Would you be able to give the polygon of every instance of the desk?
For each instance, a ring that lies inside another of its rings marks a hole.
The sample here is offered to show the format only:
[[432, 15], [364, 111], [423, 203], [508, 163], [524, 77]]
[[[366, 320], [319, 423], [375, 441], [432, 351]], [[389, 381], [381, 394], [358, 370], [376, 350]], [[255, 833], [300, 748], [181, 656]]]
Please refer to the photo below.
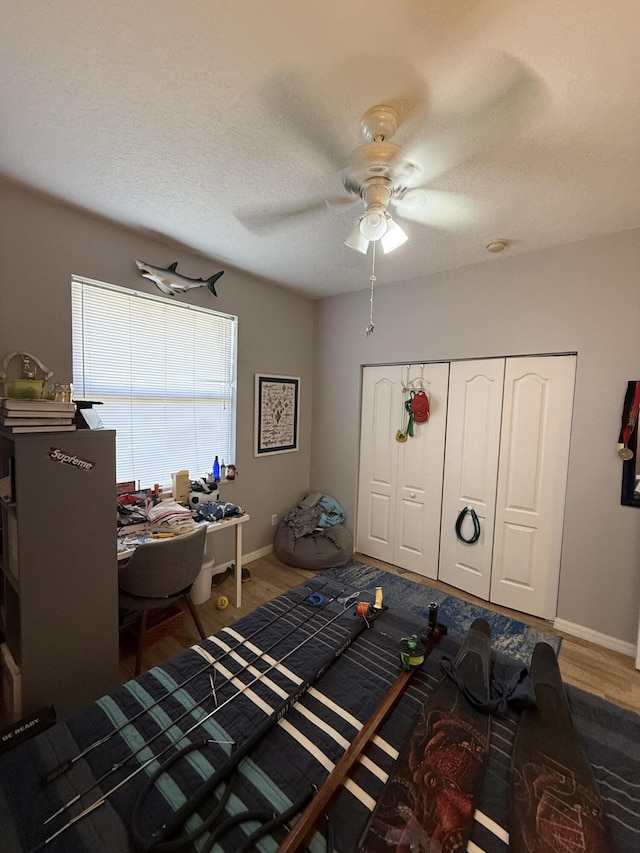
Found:
[[[246, 512], [241, 516], [227, 518], [220, 521], [207, 522], [207, 541], [212, 533], [235, 526], [236, 532], [235, 577], [236, 592], [235, 597], [235, 606], [239, 608], [241, 604], [242, 560], [242, 525], [251, 518]], [[124, 528], [125, 532], [121, 531], [118, 537], [118, 560], [126, 559], [134, 552], [136, 545], [142, 543], [147, 529], [147, 525], [132, 525], [128, 528]]]

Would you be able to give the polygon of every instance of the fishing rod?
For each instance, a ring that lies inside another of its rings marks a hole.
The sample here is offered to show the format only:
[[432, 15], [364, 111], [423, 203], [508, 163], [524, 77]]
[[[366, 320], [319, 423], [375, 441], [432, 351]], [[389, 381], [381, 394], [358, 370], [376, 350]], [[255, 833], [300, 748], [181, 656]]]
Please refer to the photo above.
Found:
[[[196, 678], [211, 669], [213, 663], [207, 663], [168, 692], [164, 694], [150, 705], [143, 708], [132, 717], [104, 736], [91, 743], [75, 756], [63, 762], [55, 768], [47, 775], [45, 782], [49, 783], [70, 770], [75, 763], [90, 753], [95, 749], [109, 741], [111, 737], [119, 733], [156, 707], [169, 697], [185, 687]], [[238, 642], [234, 647], [227, 650], [214, 663], [218, 663], [242, 646], [248, 643], [263, 631], [297, 607], [309, 601], [309, 595], [305, 598], [296, 601], [251, 634]], [[317, 589], [321, 589], [327, 584], [325, 583]]]
[[[125, 761], [115, 763], [105, 773], [89, 786], [72, 797], [44, 821], [45, 826], [80, 800], [87, 794], [107, 780], [112, 774], [123, 767], [142, 751], [147, 748], [158, 738], [165, 734], [183, 719], [191, 714], [199, 707], [200, 703], [196, 702], [191, 707], [187, 708], [183, 712], [127, 756]], [[337, 597], [333, 597], [322, 601], [306, 619], [294, 626], [284, 635], [275, 640], [272, 644], [255, 656], [252, 660], [245, 662], [245, 668], [253, 665], [299, 629], [309, 622], [322, 610]], [[232, 695], [222, 704], [226, 704], [244, 691], [242, 690]], [[197, 721], [196, 726], [206, 721], [211, 715], [209, 714]], [[231, 675], [221, 687], [233, 681], [237, 676]], [[223, 706], [216, 706], [214, 712]], [[215, 661], [213, 665], [215, 669], [215, 665], [220, 661]], [[207, 664], [207, 669], [213, 664]], [[271, 670], [267, 669], [263, 675]], [[233, 652], [235, 648], [228, 651]], [[183, 735], [177, 742], [182, 739]], [[189, 733], [190, 729], [185, 734]]]
[[[30, 852], [36, 853], [80, 820], [89, 814], [105, 802], [109, 797], [160, 757], [212, 717], [228, 704], [237, 698], [274, 669], [279, 666], [289, 657], [313, 639], [335, 621], [343, 616], [347, 612], [344, 608], [334, 617], [325, 623], [278, 660], [273, 663], [262, 673], [255, 677], [224, 702], [195, 723], [184, 732], [180, 736], [176, 741], [167, 745], [158, 753], [145, 761], [118, 783], [49, 836]], [[103, 781], [108, 773], [87, 790], [74, 797], [46, 821], [47, 822], [60, 814]], [[216, 742], [210, 738], [190, 745], [192, 750]], [[133, 754], [134, 755], [164, 732], [160, 732]], [[174, 725], [187, 714], [183, 714], [171, 723]], [[339, 655], [351, 642], [347, 642], [343, 649], [336, 654]], [[181, 756], [184, 751], [180, 751], [177, 755]], [[279, 642], [287, 638], [283, 637]]]
[[[29, 853], [37, 853], [65, 831], [104, 803], [108, 798], [170, 749], [176, 746], [183, 739], [217, 713], [224, 707], [266, 676], [269, 672], [278, 667], [288, 658], [309, 642], [348, 611], [344, 608], [334, 617], [326, 622], [292, 649], [245, 685], [234, 694], [183, 732], [175, 742], [169, 744], [157, 754], [146, 760], [122, 780], [45, 839]], [[88, 789], [70, 799], [67, 803], [46, 821], [45, 824], [62, 813], [91, 790], [102, 782], [109, 772]], [[159, 736], [186, 716], [187, 712], [173, 721], [172, 725], [161, 732], [133, 753], [134, 756]], [[215, 743], [212, 739], [197, 742], [200, 746]], [[337, 652], [336, 657], [351, 643], [349, 642], [344, 648]], [[297, 625], [287, 636], [301, 626]], [[277, 642], [281, 642], [287, 637], [283, 637]]]
[[447, 631], [445, 626], [438, 623], [430, 625], [429, 632], [422, 643], [415, 635], [403, 639], [403, 648], [401, 654], [402, 669], [375, 710], [349, 746], [305, 809], [291, 831], [278, 848], [277, 853], [297, 853], [309, 840], [319, 817], [325, 812], [339, 789], [344, 785], [352, 768], [408, 685], [413, 673], [419, 668]]
[[[377, 587], [375, 603], [358, 602], [355, 613], [361, 618], [355, 627], [341, 643], [324, 658], [316, 671], [298, 686], [236, 750], [231, 753], [226, 762], [207, 779], [200, 787], [153, 835], [151, 839], [145, 839], [139, 827], [139, 815], [143, 802], [159, 777], [168, 771], [180, 758], [206, 745], [207, 741], [195, 742], [185, 747], [165, 761], [148, 779], [137, 798], [131, 815], [130, 832], [131, 839], [140, 850], [161, 853], [172, 853], [190, 844], [208, 830], [218, 817], [217, 809], [195, 829], [175, 840], [170, 839], [204, 803], [221, 783], [237, 768], [240, 763], [269, 731], [306, 693], [330, 668], [333, 664], [375, 620], [387, 608], [382, 605], [382, 589]], [[326, 624], [330, 624], [343, 615], [344, 610]], [[289, 653], [286, 658], [307, 642], [305, 641]]]

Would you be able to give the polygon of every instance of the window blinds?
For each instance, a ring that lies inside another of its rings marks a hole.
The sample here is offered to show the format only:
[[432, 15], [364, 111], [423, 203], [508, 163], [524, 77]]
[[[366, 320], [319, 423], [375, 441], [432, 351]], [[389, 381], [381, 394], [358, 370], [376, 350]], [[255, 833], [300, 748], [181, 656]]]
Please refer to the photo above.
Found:
[[187, 469], [192, 479], [210, 472], [215, 454], [227, 462], [235, 461], [236, 370], [237, 324], [236, 317], [104, 283], [72, 277], [73, 357], [74, 398], [101, 402], [97, 409], [106, 429], [116, 429], [117, 481], [136, 480], [142, 489], [157, 484], [171, 486], [171, 473]]

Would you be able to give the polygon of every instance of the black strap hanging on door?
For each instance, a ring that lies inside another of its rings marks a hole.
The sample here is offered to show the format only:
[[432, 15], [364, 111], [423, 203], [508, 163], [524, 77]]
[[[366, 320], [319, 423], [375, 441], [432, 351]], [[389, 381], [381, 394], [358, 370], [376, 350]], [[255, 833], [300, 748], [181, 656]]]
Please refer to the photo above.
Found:
[[[479, 520], [474, 508], [465, 507], [460, 512], [457, 518], [455, 527], [456, 535], [459, 540], [468, 544], [473, 544], [479, 539], [481, 531]], [[461, 530], [466, 514], [470, 512], [473, 525], [473, 535], [469, 538], [465, 538], [462, 534]]]

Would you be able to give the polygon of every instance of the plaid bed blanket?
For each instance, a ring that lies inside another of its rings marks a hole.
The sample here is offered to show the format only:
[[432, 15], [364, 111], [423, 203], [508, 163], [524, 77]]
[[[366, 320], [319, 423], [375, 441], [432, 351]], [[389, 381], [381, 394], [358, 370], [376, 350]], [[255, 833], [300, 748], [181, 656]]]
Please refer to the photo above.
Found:
[[[131, 838], [132, 812], [151, 776], [169, 758], [188, 743], [200, 744], [162, 773], [137, 807], [136, 832], [151, 847], [154, 835], [292, 693], [299, 691], [317, 670], [318, 663], [343, 646], [360, 620], [350, 596], [356, 590], [317, 577], [273, 600], [170, 661], [146, 673], [0, 758], [0, 819], [3, 853], [34, 851], [41, 845], [52, 853], [120, 853], [137, 849]], [[221, 816], [212, 823], [214, 828], [230, 817], [256, 809], [281, 814], [305, 791], [320, 785], [374, 710], [399, 672], [401, 640], [409, 634], [425, 632], [426, 624], [410, 612], [390, 608], [382, 613], [272, 727], [240, 763]], [[454, 657], [463, 638], [448, 634], [416, 674], [344, 786], [308, 846], [312, 853], [325, 853], [327, 826], [331, 826], [336, 851], [353, 853], [402, 746], [424, 704], [442, 676], [440, 661], [443, 655]], [[508, 795], [510, 758], [518, 717], [512, 711], [493, 720], [489, 761], [469, 850], [504, 853], [508, 850]], [[260, 823], [249, 821], [228, 827], [213, 849], [237, 852]], [[223, 785], [185, 821], [183, 835], [195, 835], [223, 795]], [[275, 852], [287, 829], [277, 829], [250, 849]], [[180, 847], [186, 851], [207, 850], [209, 830]], [[52, 781], [46, 781], [52, 770], [86, 750], [86, 754]], [[358, 597], [373, 601], [371, 592]]]

